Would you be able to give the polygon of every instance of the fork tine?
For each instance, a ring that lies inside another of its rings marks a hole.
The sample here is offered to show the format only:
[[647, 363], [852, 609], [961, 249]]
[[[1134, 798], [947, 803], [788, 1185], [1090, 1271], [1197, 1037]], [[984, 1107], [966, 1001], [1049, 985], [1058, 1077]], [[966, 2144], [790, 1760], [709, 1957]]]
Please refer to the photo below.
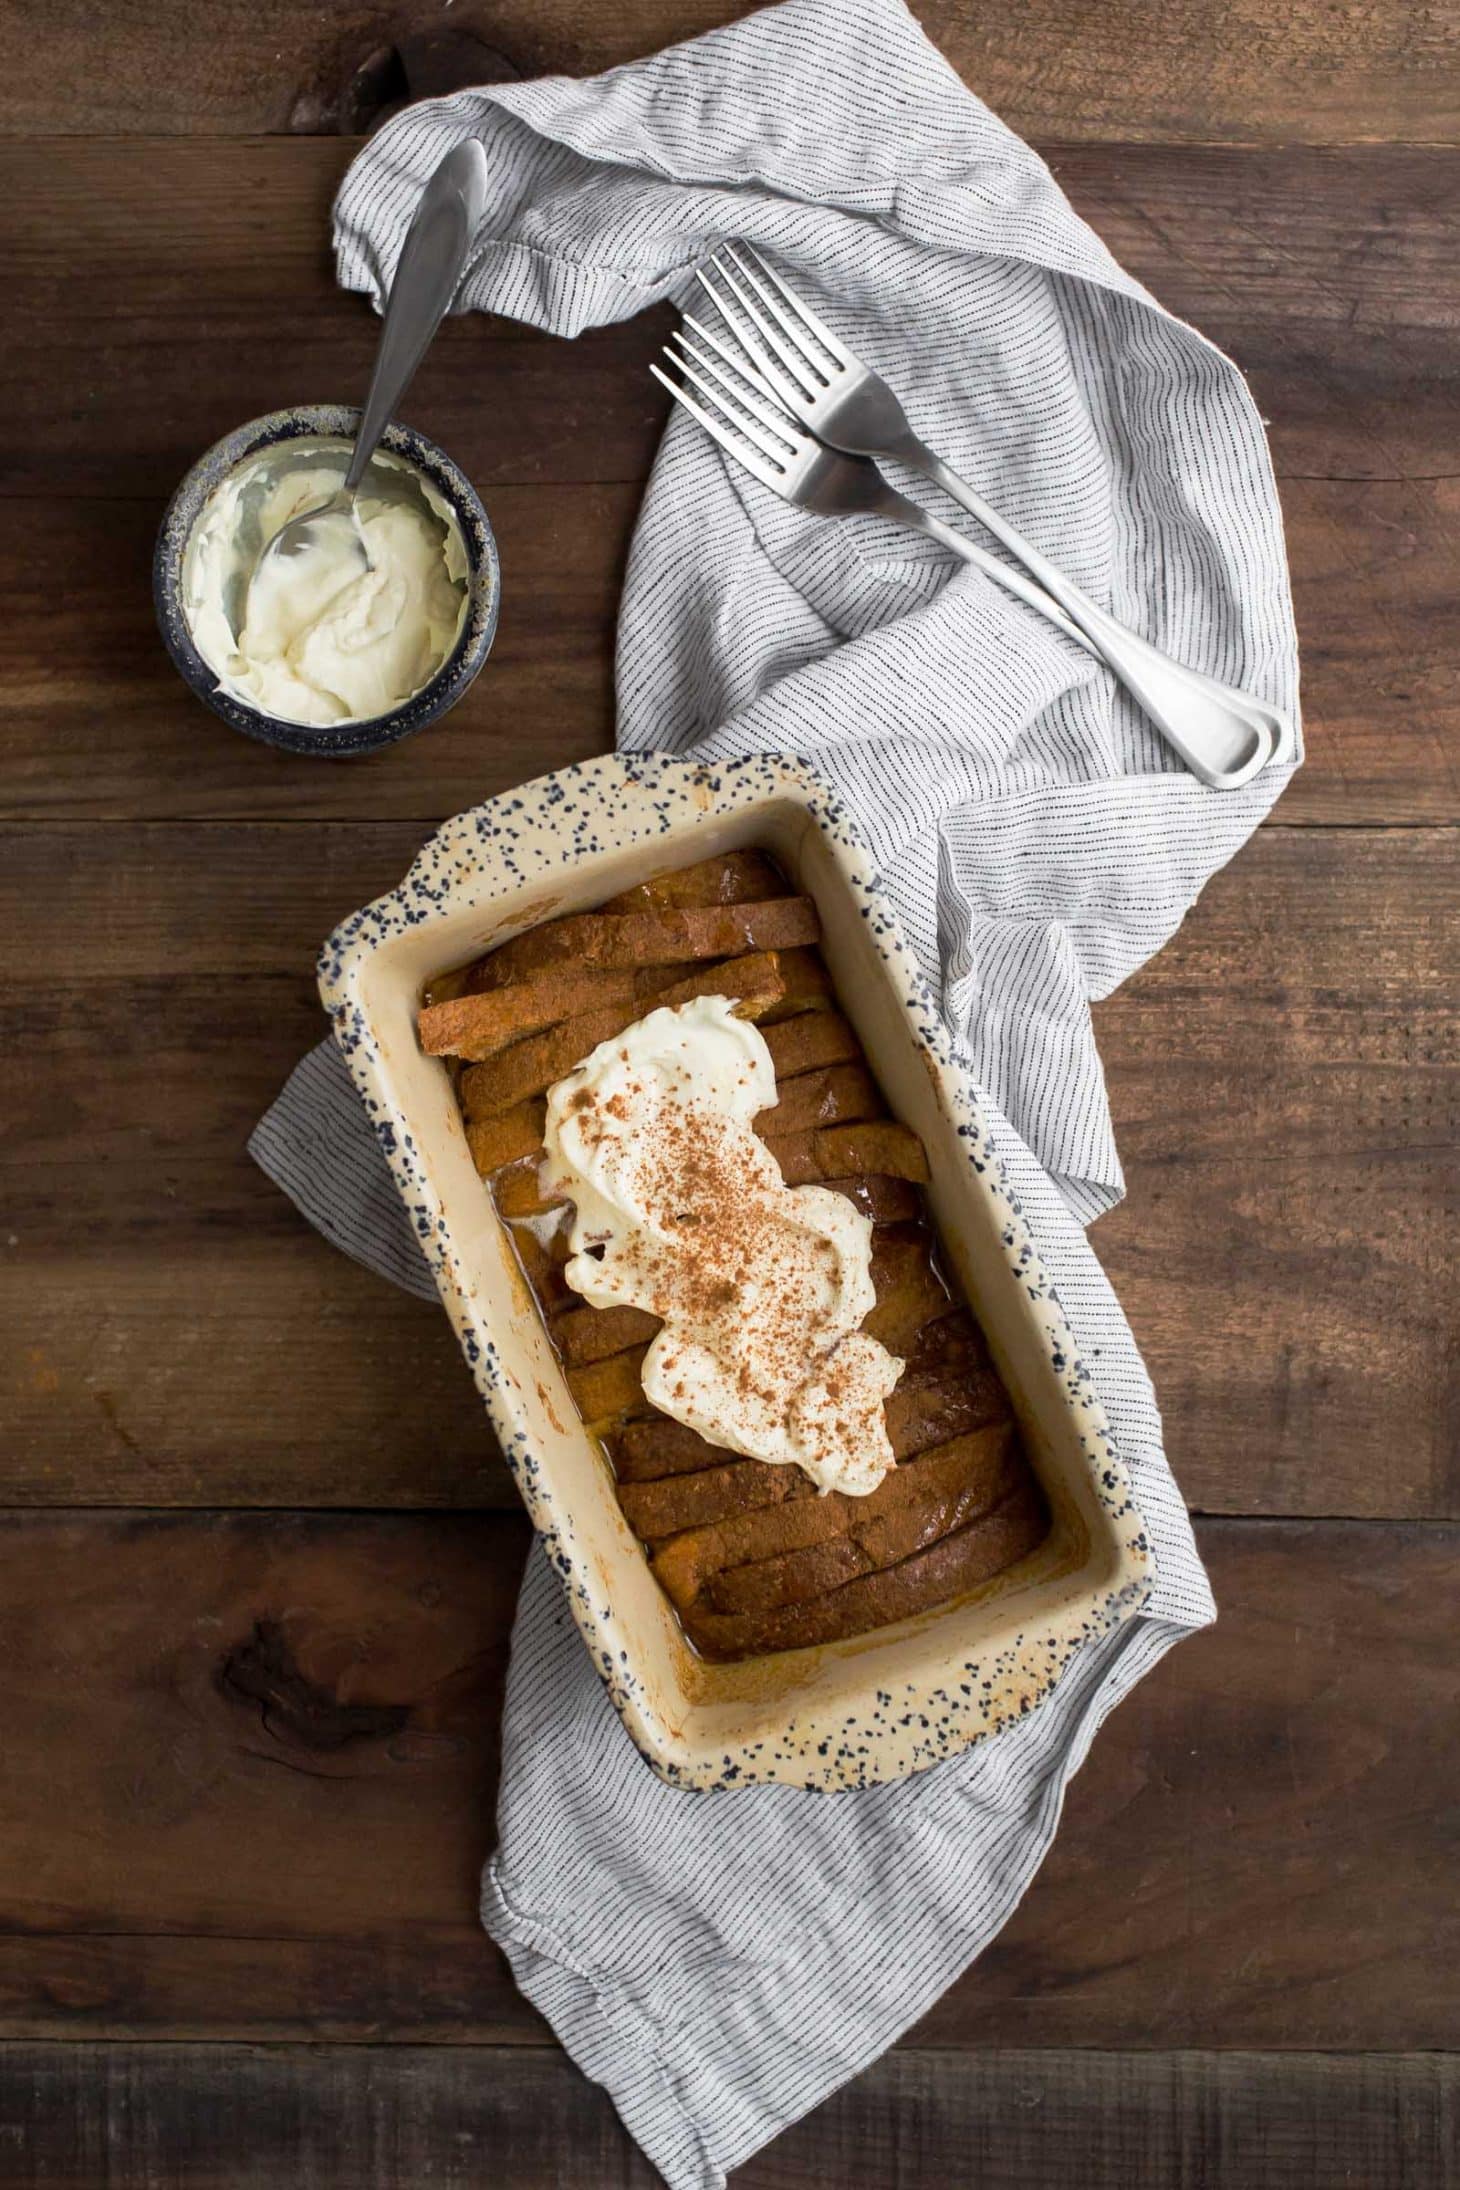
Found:
[[797, 372], [794, 354], [786, 350], [779, 337], [767, 338], [759, 330], [761, 323], [757, 307], [749, 303], [721, 257], [711, 262], [715, 273], [731, 293], [727, 296], [711, 281], [707, 269], [697, 268], [697, 277], [716, 306], [735, 340], [781, 399], [794, 411], [819, 391], [806, 385], [806, 367]]
[[715, 361], [697, 348], [681, 329], [671, 338], [679, 343], [684, 354], [670, 353], [686, 372], [692, 370], [689, 360], [720, 383], [734, 401], [751, 412], [775, 432], [797, 454], [805, 438], [800, 428], [772, 401], [766, 401], [766, 384], [753, 380], [746, 368], [728, 359], [738, 379], [734, 381]]
[[765, 392], [774, 400], [779, 400], [777, 388], [757, 361], [742, 347], [734, 350], [687, 310], [681, 309], [681, 323], [693, 330], [695, 335], [740, 375]]
[[757, 349], [768, 343], [775, 355], [808, 397], [815, 398], [829, 378], [804, 347], [787, 337], [761, 307], [748, 283], [751, 279], [730, 249], [718, 253], [714, 263], [716, 272], [731, 289], [759, 332], [761, 341]]
[[734, 348], [716, 340], [707, 329], [701, 330], [727, 360], [764, 381], [775, 397], [789, 409], [798, 408], [803, 399], [801, 387], [787, 375], [776, 360], [758, 341], [754, 324], [732, 294], [724, 293], [711, 281], [709, 271], [702, 267], [696, 269], [697, 278], [706, 295], [714, 304]]
[[665, 355], [700, 392], [707, 403], [736, 431], [741, 433], [768, 457], [783, 467], [799, 453], [796, 433], [786, 426], [769, 433], [743, 405], [742, 400], [732, 388], [729, 402], [691, 358], [666, 351]]
[[675, 401], [688, 411], [722, 448], [775, 492], [786, 493], [786, 475], [784, 467], [767, 462], [758, 452], [738, 438], [713, 414], [702, 407], [686, 390], [651, 361], [649, 368], [652, 375], [668, 390]]
[[[854, 363], [850, 352], [801, 298], [754, 247], [741, 238], [733, 246], [743, 275], [755, 284], [768, 309], [776, 312], [779, 322], [788, 333], [792, 331], [763, 284], [769, 284], [777, 291], [803, 326], [837, 363], [845, 369]], [[762, 278], [758, 283], [754, 281], [757, 274]]]
[[779, 439], [767, 431], [748, 411], [740, 407], [740, 398], [734, 398], [735, 409], [689, 357], [666, 352], [686, 378], [719, 413], [733, 430], [743, 435], [769, 458], [783, 467], [797, 452], [788, 435], [780, 434]]

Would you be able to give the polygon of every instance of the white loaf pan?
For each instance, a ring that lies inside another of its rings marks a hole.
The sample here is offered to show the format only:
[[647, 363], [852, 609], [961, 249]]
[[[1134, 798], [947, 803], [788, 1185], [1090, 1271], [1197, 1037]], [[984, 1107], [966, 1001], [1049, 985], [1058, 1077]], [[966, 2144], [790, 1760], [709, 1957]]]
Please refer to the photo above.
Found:
[[[669, 1783], [696, 1790], [771, 1781], [825, 1791], [868, 1785], [920, 1771], [1034, 1708], [1086, 1641], [1136, 1612], [1152, 1586], [1151, 1549], [1098, 1401], [1023, 1224], [1002, 1188], [974, 1091], [893, 917], [869, 854], [834, 797], [798, 764], [761, 758], [711, 767], [655, 756], [612, 756], [549, 776], [449, 821], [425, 847], [400, 888], [342, 923], [320, 957], [321, 993], [508, 1461], [612, 1700], [644, 1758]], [[894, 1113], [922, 1137], [931, 1168], [930, 1200], [948, 1266], [984, 1329], [1054, 1516], [1050, 1539], [1030, 1557], [965, 1597], [854, 1639], [728, 1665], [708, 1665], [689, 1646], [618, 1506], [608, 1461], [582, 1424], [506, 1233], [472, 1164], [445, 1064], [421, 1053], [414, 1022], [425, 982], [550, 916], [592, 908], [632, 883], [744, 845], [765, 848], [819, 908], [830, 976]]]

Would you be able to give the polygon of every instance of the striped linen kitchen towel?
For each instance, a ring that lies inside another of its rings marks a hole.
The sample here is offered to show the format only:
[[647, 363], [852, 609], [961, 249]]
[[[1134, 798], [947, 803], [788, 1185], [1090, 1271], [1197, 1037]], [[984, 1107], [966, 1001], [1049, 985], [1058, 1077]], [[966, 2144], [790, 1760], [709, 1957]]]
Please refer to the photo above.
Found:
[[[642, 1763], [612, 1711], [542, 1555], [530, 1559], [517, 1619], [507, 1696], [498, 1848], [484, 1876], [482, 1914], [521, 1985], [675, 2190], [705, 2190], [884, 2050], [979, 1953], [1018, 1904], [1055, 1832], [1064, 1791], [1105, 1715], [1171, 1645], [1214, 1613], [1138, 1349], [1081, 1229], [1123, 1193], [1090, 1009], [1156, 950], [1282, 790], [1289, 766], [1225, 795], [1193, 781], [1102, 668], [1014, 599], [928, 542], [871, 520], [830, 524], [779, 503], [678, 414], [669, 420], [638, 525], [621, 605], [618, 742], [718, 757], [766, 751], [799, 753], [837, 788], [875, 847], [909, 936], [975, 1063], [1013, 1185], [1098, 1383], [1158, 1555], [1158, 1584], [1143, 1616], [1089, 1646], [1044, 1706], [993, 1740], [904, 1784], [829, 1798], [776, 1788], [699, 1795], [668, 1789]], [[750, 238], [903, 397], [919, 432], [1097, 598], [1179, 657], [1295, 711], [1296, 652], [1277, 500], [1260, 420], [1235, 367], [1124, 274], [1035, 157], [963, 87], [898, 0], [790, 0], [727, 29], [589, 82], [558, 78], [467, 92], [409, 110], [383, 129], [351, 167], [334, 215], [340, 280], [380, 298], [422, 180], [453, 142], [475, 133], [490, 156], [491, 206], [461, 301], [570, 335], [662, 300], [690, 301], [693, 266], [727, 237]], [[259, 1161], [336, 1244], [415, 1292], [432, 1293], [350, 1083], [327, 1045], [303, 1063], [252, 1142]]]

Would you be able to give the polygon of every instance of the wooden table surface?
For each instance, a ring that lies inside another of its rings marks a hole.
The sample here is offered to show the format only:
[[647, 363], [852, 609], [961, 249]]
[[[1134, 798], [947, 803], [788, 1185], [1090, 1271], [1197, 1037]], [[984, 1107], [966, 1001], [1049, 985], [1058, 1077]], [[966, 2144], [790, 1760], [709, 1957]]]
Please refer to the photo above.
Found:
[[[0, 714], [4, 744], [6, 1509], [0, 1513], [0, 2182], [309, 2190], [618, 2190], [654, 2180], [604, 2099], [558, 2051], [475, 1923], [475, 1877], [490, 1840], [504, 1652], [527, 1531], [443, 1319], [333, 1253], [249, 1164], [244, 1136], [319, 1026], [311, 961], [335, 918], [392, 883], [440, 816], [610, 743], [612, 626], [623, 555], [662, 411], [644, 367], [662, 333], [658, 315], [572, 346], [480, 316], [447, 326], [407, 405], [480, 484], [500, 533], [506, 592], [495, 658], [451, 719], [397, 751], [337, 768], [292, 761], [230, 735], [176, 681], [151, 622], [148, 555], [164, 500], [192, 456], [237, 421], [289, 401], [354, 397], [368, 372], [372, 317], [330, 286], [326, 207], [359, 135], [394, 101], [489, 75], [606, 67], [736, 14], [735, 0], [461, 0], [443, 7], [290, 0], [11, 0], [1, 101]], [[924, 22], [971, 84], [1047, 154], [1075, 203], [1143, 282], [1240, 360], [1271, 423], [1303, 638], [1309, 766], [1157, 962], [1098, 1012], [1130, 1198], [1094, 1235], [1151, 1364], [1223, 1614], [1116, 1713], [1072, 1791], [1057, 1847], [1006, 1933], [895, 2052], [738, 2175], [737, 2190], [1173, 2190], [1376, 2190], [1456, 2179], [1454, 1326], [1457, 719], [1460, 714], [1460, 23], [1443, 7], [1260, 0], [923, 0]]]

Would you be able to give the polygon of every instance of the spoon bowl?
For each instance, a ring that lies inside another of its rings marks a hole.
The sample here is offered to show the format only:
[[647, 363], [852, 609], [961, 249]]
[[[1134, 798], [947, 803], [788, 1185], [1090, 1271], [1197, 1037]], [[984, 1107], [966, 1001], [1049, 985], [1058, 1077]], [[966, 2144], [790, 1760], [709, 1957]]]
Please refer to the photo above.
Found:
[[297, 515], [284, 524], [266, 545], [260, 557], [250, 584], [250, 592], [265, 564], [274, 560], [292, 558], [312, 552], [319, 544], [321, 531], [327, 520], [346, 514], [351, 521], [362, 573], [373, 568], [359, 513], [357, 491], [342, 488], [326, 501]]

